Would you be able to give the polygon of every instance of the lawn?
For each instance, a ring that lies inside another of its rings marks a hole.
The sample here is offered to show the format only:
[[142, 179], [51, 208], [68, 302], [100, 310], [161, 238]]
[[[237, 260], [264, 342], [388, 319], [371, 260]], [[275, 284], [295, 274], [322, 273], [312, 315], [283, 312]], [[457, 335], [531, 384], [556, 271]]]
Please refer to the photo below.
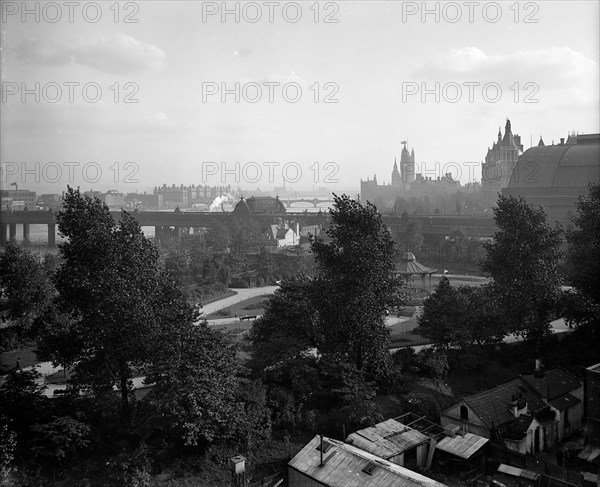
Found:
[[233, 318], [245, 315], [259, 315], [264, 313], [264, 303], [269, 300], [270, 295], [265, 294], [265, 295], [256, 296], [233, 304], [216, 312], [207, 315], [207, 319], [216, 319], [229, 317]]
[[27, 348], [25, 349], [8, 352], [0, 353], [0, 374], [5, 374], [16, 367], [18, 358], [20, 363], [21, 368], [32, 366], [39, 362], [36, 355], [34, 348]]

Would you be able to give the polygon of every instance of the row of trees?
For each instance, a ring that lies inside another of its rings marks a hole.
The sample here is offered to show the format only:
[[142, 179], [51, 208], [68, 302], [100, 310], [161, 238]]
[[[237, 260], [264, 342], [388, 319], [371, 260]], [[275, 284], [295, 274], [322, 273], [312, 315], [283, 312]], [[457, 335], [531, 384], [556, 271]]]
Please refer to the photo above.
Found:
[[310, 268], [312, 259], [305, 255], [290, 255], [273, 251], [264, 245], [264, 233], [257, 221], [250, 217], [240, 218], [234, 215], [225, 221], [210, 227], [204, 234], [183, 236], [179, 241], [161, 243], [161, 248], [165, 254], [164, 259], [166, 267], [179, 277], [184, 284], [190, 286], [202, 286], [204, 291], [210, 291], [210, 286], [217, 284], [221, 286], [244, 287], [243, 275], [252, 274], [260, 284], [271, 284], [280, 279]]
[[[494, 214], [498, 230], [492, 243], [486, 244], [486, 256], [481, 265], [482, 271], [492, 278], [489, 284], [476, 288], [464, 287], [452, 288], [446, 278], [442, 280], [431, 297], [425, 303], [423, 312], [419, 319], [421, 333], [445, 349], [451, 348], [465, 351], [474, 346], [495, 343], [512, 333], [521, 335], [534, 344], [539, 358], [551, 333], [550, 321], [563, 315], [573, 324], [590, 327], [599, 336], [600, 298], [598, 291], [598, 263], [600, 259], [600, 186], [591, 184], [588, 195], [579, 196], [578, 214], [574, 221], [578, 228], [566, 234], [567, 249], [563, 249], [563, 231], [558, 225], [551, 226], [543, 209], [533, 207], [521, 198], [500, 196]], [[573, 286], [574, 290], [561, 291], [561, 284], [566, 281]]]
[[[224, 335], [209, 328], [205, 321], [199, 321], [199, 310], [187, 300], [176, 277], [161, 266], [157, 248], [145, 237], [133, 216], [124, 212], [116, 225], [107, 206], [70, 188], [65, 194], [63, 209], [57, 217], [59, 231], [66, 241], [59, 245], [59, 259], [39, 260], [11, 243], [0, 256], [3, 313], [18, 324], [21, 335], [36, 340], [38, 359], [48, 360], [70, 371], [69, 389], [76, 394], [65, 396], [60, 404], [46, 405], [33, 373], [14, 369], [0, 391], [5, 415], [0, 418], [0, 426], [13, 441], [11, 454], [22, 466], [32, 459], [28, 451], [32, 442], [44, 450], [43, 438], [71, 438], [72, 451], [89, 447], [104, 451], [121, 438], [135, 438], [134, 445], [141, 441], [194, 446], [204, 449], [219, 444], [241, 449], [252, 448], [252, 439], [268, 435], [270, 426], [268, 409], [257, 407], [262, 398], [248, 393], [250, 386], [238, 367], [235, 347]], [[152, 388], [142, 401], [137, 401], [132, 392], [132, 379], [143, 375]], [[67, 452], [45, 449], [48, 456], [57, 459], [65, 458]], [[114, 389], [119, 391], [119, 406], [114, 403]], [[113, 425], [112, 417], [120, 419]]]

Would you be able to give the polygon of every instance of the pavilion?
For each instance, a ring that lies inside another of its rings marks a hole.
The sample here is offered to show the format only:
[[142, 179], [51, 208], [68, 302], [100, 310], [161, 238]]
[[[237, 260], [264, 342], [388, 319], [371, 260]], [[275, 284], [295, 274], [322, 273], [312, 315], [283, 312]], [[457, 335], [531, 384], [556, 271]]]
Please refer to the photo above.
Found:
[[410, 252], [403, 253], [400, 261], [396, 265], [396, 274], [408, 278], [406, 282], [413, 288], [413, 275], [421, 276], [422, 282], [422, 290], [425, 290], [425, 276], [429, 276], [428, 294], [431, 290], [431, 275], [438, 270], [423, 265], [417, 262], [414, 254]]

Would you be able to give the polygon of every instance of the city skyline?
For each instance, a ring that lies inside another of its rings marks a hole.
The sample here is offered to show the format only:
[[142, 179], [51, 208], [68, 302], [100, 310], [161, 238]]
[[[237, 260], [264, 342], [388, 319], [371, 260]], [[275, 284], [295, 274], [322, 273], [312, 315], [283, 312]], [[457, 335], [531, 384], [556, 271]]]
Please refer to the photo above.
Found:
[[[462, 170], [458, 178], [463, 184], [481, 179], [480, 165], [499, 127], [510, 118], [526, 150], [542, 136], [548, 145], [573, 132], [598, 133], [598, 2], [504, 3], [483, 2], [470, 10], [465, 3], [428, 3], [424, 14], [421, 2], [323, 2], [312, 4], [285, 2], [270, 12], [268, 3], [228, 3], [224, 18], [220, 2], [162, 2], [103, 4], [99, 14], [87, 4], [72, 11], [59, 2], [60, 11], [41, 7], [37, 2], [4, 2], [2, 34], [2, 189], [14, 181], [39, 193], [60, 192], [68, 184], [101, 191], [141, 192], [161, 183], [219, 185], [266, 190], [283, 185], [282, 169], [287, 168], [286, 186], [300, 191], [325, 185], [335, 190], [358, 188], [361, 180], [376, 175], [381, 182], [389, 182], [394, 158], [399, 158], [404, 139], [417, 153], [417, 162], [436, 172], [435, 164], [458, 163]], [[30, 10], [23, 18], [22, 4]]]

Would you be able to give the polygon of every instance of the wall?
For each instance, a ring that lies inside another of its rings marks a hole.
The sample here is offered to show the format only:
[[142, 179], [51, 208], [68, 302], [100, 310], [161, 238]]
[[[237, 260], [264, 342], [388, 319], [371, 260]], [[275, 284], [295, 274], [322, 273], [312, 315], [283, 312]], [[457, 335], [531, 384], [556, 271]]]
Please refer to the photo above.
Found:
[[307, 476], [306, 476], [292, 468], [288, 468], [288, 487], [323, 487], [324, 484], [318, 482]]

